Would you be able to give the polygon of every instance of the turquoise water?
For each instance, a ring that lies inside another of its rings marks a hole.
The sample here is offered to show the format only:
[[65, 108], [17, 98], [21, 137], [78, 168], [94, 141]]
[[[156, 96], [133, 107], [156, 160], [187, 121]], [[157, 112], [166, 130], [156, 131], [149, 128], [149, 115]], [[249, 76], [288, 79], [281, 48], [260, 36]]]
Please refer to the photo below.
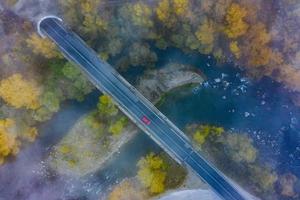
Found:
[[[193, 65], [201, 70], [207, 77], [207, 81], [201, 86], [181, 90], [167, 96], [159, 108], [164, 113], [177, 125], [183, 129], [188, 123], [208, 123], [223, 126], [227, 129], [232, 129], [247, 133], [254, 141], [255, 146], [259, 149], [260, 157], [272, 164], [280, 173], [287, 172], [292, 172], [300, 177], [300, 126], [298, 122], [300, 118], [300, 109], [294, 106], [289, 98], [292, 94], [284, 89], [281, 85], [273, 82], [269, 79], [265, 78], [258, 82], [250, 81], [242, 76], [243, 72], [234, 68], [231, 63], [216, 67], [216, 61], [209, 56], [194, 54], [185, 54], [175, 49], [169, 49], [165, 51], [156, 50], [159, 56], [158, 67], [170, 62], [174, 62]], [[55, 115], [53, 119], [41, 126], [41, 136], [35, 144], [21, 152], [16, 161], [9, 164], [0, 169], [0, 193], [3, 198], [14, 196], [14, 199], [20, 199], [33, 193], [37, 199], [43, 199], [44, 195], [51, 194], [53, 198], [80, 199], [96, 199], [104, 193], [109, 186], [125, 177], [133, 176], [136, 172], [136, 163], [139, 158], [151, 151], [158, 152], [162, 150], [145, 134], [141, 133], [121, 149], [119, 154], [110, 162], [106, 166], [103, 170], [79, 180], [75, 180], [57, 176], [44, 166], [42, 168], [46, 172], [36, 173], [37, 169], [42, 170], [38, 166], [47, 155], [53, 145], [59, 141], [80, 116], [95, 108], [100, 93], [96, 91], [86, 97], [84, 102], [71, 101], [64, 104], [61, 111]], [[134, 82], [138, 75], [142, 73], [142, 69], [137, 68], [123, 74], [130, 82]], [[25, 174], [20, 170], [23, 166], [28, 166]]]

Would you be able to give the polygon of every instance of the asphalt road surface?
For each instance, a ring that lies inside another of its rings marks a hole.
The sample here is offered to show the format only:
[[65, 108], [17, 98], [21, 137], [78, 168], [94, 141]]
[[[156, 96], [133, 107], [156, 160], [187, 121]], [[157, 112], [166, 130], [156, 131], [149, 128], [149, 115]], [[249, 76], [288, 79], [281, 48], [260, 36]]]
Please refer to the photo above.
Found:
[[74, 33], [68, 29], [58, 19], [51, 17], [43, 19], [40, 23], [39, 28], [43, 35], [48, 37], [55, 42], [67, 59], [78, 65], [81, 69], [98, 89], [112, 97], [122, 111], [136, 124], [154, 140], [178, 162], [190, 168], [206, 182], [210, 185], [213, 190], [222, 198], [226, 200], [242, 200], [246, 198], [241, 195], [235, 186], [228, 182], [227, 178], [193, 149], [192, 145], [182, 131], [181, 131], [161, 113], [133, 87], [125, 80], [107, 63], [101, 60], [94, 51], [90, 48]]

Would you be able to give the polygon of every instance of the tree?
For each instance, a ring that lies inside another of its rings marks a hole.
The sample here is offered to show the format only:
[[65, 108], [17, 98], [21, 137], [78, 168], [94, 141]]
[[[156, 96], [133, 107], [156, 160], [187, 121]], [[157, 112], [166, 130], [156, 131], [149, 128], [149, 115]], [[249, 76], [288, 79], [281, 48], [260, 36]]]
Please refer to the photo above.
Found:
[[133, 4], [132, 8], [131, 6], [129, 7], [131, 12], [131, 17], [133, 24], [137, 26], [148, 27], [153, 27], [153, 22], [151, 18], [152, 16], [152, 11], [151, 7], [144, 3], [140, 2]]
[[256, 67], [263, 66], [267, 65], [270, 61], [272, 57], [272, 51], [270, 47], [268, 45], [271, 40], [271, 37], [267, 31], [267, 30], [264, 24], [259, 22], [259, 23], [253, 25], [250, 30], [246, 36], [245, 42], [246, 42], [243, 46], [243, 54], [244, 52], [246, 59], [247, 57], [247, 62], [250, 67]]
[[242, 7], [238, 4], [236, 3], [232, 3], [228, 9], [225, 17], [225, 23], [224, 32], [228, 38], [233, 38], [231, 39], [237, 38], [245, 34], [247, 31], [249, 27], [249, 26], [244, 20], [244, 19], [247, 15], [247, 13], [246, 9]]
[[157, 56], [156, 53], [151, 51], [150, 46], [146, 43], [133, 43], [132, 47], [131, 45], [130, 47], [128, 51], [129, 51], [129, 63], [133, 66], [153, 66], [157, 60]]
[[118, 109], [111, 98], [107, 95], [103, 95], [99, 97], [99, 102], [97, 106], [99, 114], [103, 114], [105, 116], [114, 116], [118, 114]]
[[163, 24], [164, 25], [169, 28], [173, 26], [176, 22], [176, 20], [175, 18], [172, 14], [172, 6], [171, 8], [170, 0], [161, 0], [159, 3], [157, 8], [156, 9], [156, 14], [158, 18]]
[[277, 174], [267, 167], [260, 167], [255, 165], [251, 165], [250, 167], [250, 171], [251, 173], [249, 177], [251, 181], [255, 184], [256, 184], [258, 190], [260, 190], [257, 192], [266, 192], [270, 191], [274, 189], [274, 185], [276, 181], [278, 178]]
[[201, 125], [197, 127], [193, 134], [193, 138], [197, 144], [201, 146], [203, 144], [204, 144], [207, 138], [213, 136], [219, 136], [224, 133], [224, 129], [222, 127], [218, 127], [209, 125]]
[[29, 142], [33, 142], [35, 141], [37, 136], [38, 136], [38, 132], [37, 128], [33, 127], [26, 127], [23, 131], [22, 135], [22, 139], [24, 139], [28, 141]]
[[174, 11], [177, 16], [184, 16], [188, 13], [189, 9], [189, 0], [171, 0], [173, 1]]
[[113, 134], [113, 135], [117, 135], [121, 134], [123, 130], [125, 125], [126, 125], [127, 119], [126, 117], [122, 117], [118, 119], [118, 120], [111, 124], [111, 126], [109, 128], [109, 132]]
[[108, 24], [107, 20], [102, 16], [104, 16], [103, 9], [100, 13], [99, 10], [100, 6], [103, 1], [104, 0], [81, 0], [77, 1], [69, 0], [65, 0], [63, 1], [59, 1], [63, 10], [64, 15], [66, 20], [67, 21], [74, 27], [87, 37], [88, 35], [91, 40], [96, 39], [100, 34], [105, 32], [108, 28]]
[[138, 174], [138, 180], [142, 183], [145, 188], [147, 188], [150, 194], [157, 194], [162, 193], [165, 189], [166, 169], [166, 164], [162, 158], [158, 156], [153, 153], [151, 153], [144, 158], [142, 158], [138, 163], [138, 169], [139, 167]]
[[7, 103], [12, 106], [16, 108], [21, 108], [23, 107], [29, 109], [37, 109], [40, 105], [39, 101], [39, 97], [41, 93], [41, 89], [38, 87], [36, 82], [32, 80], [24, 80], [21, 74], [15, 74], [5, 79], [0, 82], [0, 97]]
[[232, 43], [231, 41], [229, 48], [230, 46], [230, 50], [234, 56], [238, 59], [239, 59], [241, 55], [241, 51], [238, 45], [238, 42], [237, 41], [233, 41]]
[[33, 34], [25, 41], [27, 42], [27, 46], [32, 49], [33, 53], [34, 53], [37, 55], [41, 55], [49, 59], [56, 58], [60, 58], [62, 57], [60, 53], [59, 53], [55, 44], [48, 39], [44, 39], [37, 35], [38, 34]]
[[252, 141], [247, 135], [243, 134], [227, 134], [225, 137], [224, 143], [226, 151], [225, 150], [226, 153], [234, 162], [239, 163], [241, 162], [252, 163], [256, 160], [257, 155], [257, 151], [254, 146], [253, 147]]
[[17, 140], [15, 135], [13, 134], [11, 129], [13, 129], [15, 125], [15, 121], [11, 119], [2, 119], [4, 120], [0, 120], [0, 165], [2, 165], [5, 161], [6, 158], [12, 155], [16, 155], [19, 151], [20, 142]]
[[195, 34], [201, 45], [201, 49], [200, 51], [206, 54], [208, 54], [212, 52], [214, 45], [215, 36], [216, 30], [216, 26], [212, 19], [205, 18], [205, 19], [201, 25], [199, 26], [197, 31]]

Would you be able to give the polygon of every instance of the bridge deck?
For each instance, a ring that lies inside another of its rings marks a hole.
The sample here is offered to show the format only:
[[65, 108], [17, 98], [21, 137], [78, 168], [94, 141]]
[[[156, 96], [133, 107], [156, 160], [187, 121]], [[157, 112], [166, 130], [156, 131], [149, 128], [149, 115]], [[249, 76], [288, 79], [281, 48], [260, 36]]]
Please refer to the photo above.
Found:
[[[107, 63], [99, 59], [96, 53], [91, 49], [73, 32], [65, 28], [57, 18], [49, 17], [42, 20], [39, 24], [39, 30], [46, 36], [55, 42], [65, 56], [69, 60], [78, 65], [81, 69], [98, 89], [112, 97], [122, 111], [136, 124], [155, 141], [178, 162], [189, 167], [207, 183], [208, 183], [217, 194], [224, 199], [229, 200], [241, 200], [245, 199], [232, 184], [228, 182], [224, 175], [215, 168], [194, 150], [185, 134], [181, 131], [145, 98]], [[151, 122], [148, 126], [140, 120], [146, 115]]]

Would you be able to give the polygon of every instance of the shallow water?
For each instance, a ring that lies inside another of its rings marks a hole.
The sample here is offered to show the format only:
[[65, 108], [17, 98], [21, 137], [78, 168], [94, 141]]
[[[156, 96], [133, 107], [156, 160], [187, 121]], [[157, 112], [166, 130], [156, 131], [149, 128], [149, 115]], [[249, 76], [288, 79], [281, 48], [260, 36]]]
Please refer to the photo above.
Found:
[[[211, 123], [230, 129], [235, 129], [247, 133], [253, 138], [255, 146], [259, 149], [260, 156], [270, 162], [280, 172], [292, 172], [300, 177], [300, 121], [300, 109], [294, 106], [289, 98], [290, 94], [278, 84], [266, 78], [258, 82], [252, 82], [242, 77], [242, 72], [236, 69], [230, 63], [216, 68], [215, 60], [208, 56], [193, 54], [187, 55], [176, 49], [169, 49], [165, 51], [156, 50], [159, 56], [158, 66], [162, 66], [170, 62], [176, 62], [193, 65], [202, 70], [207, 77], [207, 81], [201, 86], [182, 90], [178, 93], [167, 96], [159, 108], [165, 114], [177, 125], [183, 129], [188, 123]], [[96, 91], [86, 97], [85, 102], [70, 101], [63, 105], [61, 111], [54, 116], [52, 120], [40, 126], [41, 136], [35, 144], [21, 152], [16, 161], [11, 163], [0, 169], [0, 199], [10, 197], [13, 193], [17, 200], [34, 192], [36, 199], [40, 199], [45, 195], [50, 194], [60, 198], [71, 199], [96, 199], [104, 193], [111, 185], [125, 177], [133, 176], [136, 172], [136, 163], [139, 158], [151, 151], [162, 151], [147, 135], [141, 133], [121, 149], [120, 153], [101, 171], [80, 180], [74, 180], [63, 177], [44, 176], [42, 169], [48, 168], [40, 164], [53, 145], [57, 143], [72, 126], [80, 116], [95, 108], [100, 93]], [[132, 83], [143, 70], [135, 69], [123, 74]], [[26, 173], [19, 172], [22, 167], [28, 165]], [[8, 182], [10, 186], [4, 185]]]

